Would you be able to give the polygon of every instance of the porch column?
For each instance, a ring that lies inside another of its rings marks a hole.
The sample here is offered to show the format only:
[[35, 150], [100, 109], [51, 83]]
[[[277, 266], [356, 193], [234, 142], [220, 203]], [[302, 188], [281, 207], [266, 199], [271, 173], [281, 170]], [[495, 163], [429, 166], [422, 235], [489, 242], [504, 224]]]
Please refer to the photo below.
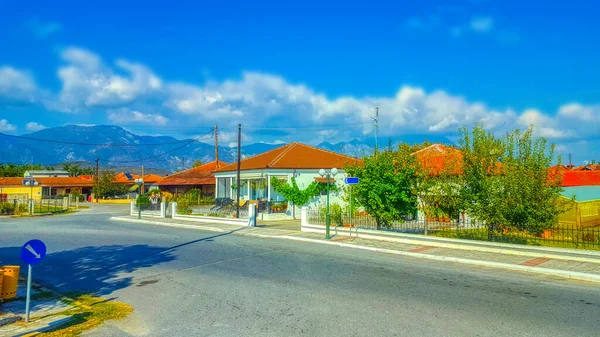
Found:
[[267, 201], [269, 202], [271, 199], [271, 181], [269, 174], [267, 174]]
[[214, 196], [216, 200], [219, 196], [218, 193], [219, 178], [215, 178], [215, 183], [216, 181], [215, 187], [215, 189]]
[[247, 194], [248, 200], [251, 200], [251, 186], [249, 178], [247, 181]]

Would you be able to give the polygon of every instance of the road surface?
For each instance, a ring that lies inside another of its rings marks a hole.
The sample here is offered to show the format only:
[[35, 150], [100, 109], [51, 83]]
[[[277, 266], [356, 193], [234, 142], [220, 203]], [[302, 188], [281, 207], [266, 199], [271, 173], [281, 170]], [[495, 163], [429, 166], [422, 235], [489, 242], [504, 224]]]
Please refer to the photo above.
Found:
[[600, 288], [596, 285], [544, 278], [525, 274], [442, 263], [345, 248], [283, 240], [254, 238], [227, 234], [108, 221], [112, 213], [126, 213], [125, 206], [94, 205], [92, 209], [74, 215], [24, 219], [0, 218], [0, 264], [19, 263], [19, 247], [29, 239], [38, 238], [46, 242], [49, 251], [46, 259], [34, 269], [35, 280], [63, 291], [86, 291], [134, 305], [135, 312], [125, 320], [109, 323], [87, 333], [88, 336], [443, 336], [600, 336]]

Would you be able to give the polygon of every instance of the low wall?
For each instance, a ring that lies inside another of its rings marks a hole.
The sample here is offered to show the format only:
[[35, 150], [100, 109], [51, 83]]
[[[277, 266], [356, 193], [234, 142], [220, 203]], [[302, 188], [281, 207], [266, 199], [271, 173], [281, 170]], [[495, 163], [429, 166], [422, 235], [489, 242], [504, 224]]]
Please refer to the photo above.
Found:
[[242, 226], [256, 226], [256, 205], [250, 204], [248, 206], [248, 218], [227, 218], [210, 216], [192, 215], [186, 215], [178, 214], [177, 209], [177, 204], [178, 203], [174, 202], [171, 204], [171, 208], [170, 212], [173, 219], [180, 219], [191, 220], [200, 222], [213, 223], [228, 224]]
[[150, 216], [155, 217], [166, 218], [166, 203], [161, 201], [159, 210], [155, 211], [148, 211], [142, 210], [141, 213], [137, 210], [136, 203], [135, 201], [131, 201], [130, 204], [130, 215], [134, 216], [137, 215]]

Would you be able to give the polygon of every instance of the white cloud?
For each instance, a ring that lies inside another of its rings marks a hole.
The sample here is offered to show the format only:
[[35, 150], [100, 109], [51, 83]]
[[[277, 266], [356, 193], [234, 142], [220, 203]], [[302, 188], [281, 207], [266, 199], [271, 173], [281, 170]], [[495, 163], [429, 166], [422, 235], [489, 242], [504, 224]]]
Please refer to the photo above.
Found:
[[492, 30], [494, 26], [494, 20], [492, 17], [486, 16], [482, 16], [484, 17], [476, 17], [472, 18], [469, 25], [470, 29], [476, 32], [482, 33], [486, 33]]
[[122, 125], [148, 125], [163, 126], [167, 125], [169, 119], [160, 114], [144, 113], [126, 108], [117, 109], [109, 110], [107, 114], [107, 118], [112, 122]]
[[[244, 143], [257, 140], [289, 142], [295, 140], [308, 142], [335, 141], [374, 136], [372, 119], [375, 106], [379, 106], [379, 136], [385, 137], [403, 134], [420, 134], [433, 133], [441, 135], [454, 135], [459, 127], [481, 121], [492, 131], [502, 133], [516, 126], [525, 128], [533, 122], [536, 135], [566, 142], [598, 134], [600, 122], [600, 105], [565, 104], [554, 113], [535, 110], [516, 111], [509, 108], [492, 108], [483, 103], [442, 90], [427, 91], [417, 86], [402, 86], [392, 96], [366, 97], [351, 96], [329, 97], [301, 83], [291, 83], [281, 76], [256, 72], [245, 72], [238, 78], [221, 81], [210, 81], [202, 85], [164, 81], [142, 64], [120, 60], [110, 67], [98, 55], [80, 48], [67, 48], [60, 55], [66, 64], [58, 70], [63, 85], [51, 107], [66, 111], [98, 110], [108, 107], [107, 119], [118, 124], [137, 124], [189, 128], [210, 123], [219, 125], [221, 145], [237, 142], [237, 123], [243, 123]], [[5, 67], [3, 71], [11, 76], [0, 76], [0, 95], [6, 91], [35, 92], [35, 84], [26, 73]], [[6, 81], [6, 78], [23, 79]]]
[[[107, 106], [114, 106], [132, 102], [150, 94], [156, 94], [162, 85], [160, 79], [156, 76], [145, 66], [124, 60], [116, 60], [116, 70], [105, 65], [100, 57], [93, 53], [84, 49], [73, 47], [65, 49], [60, 56], [67, 64], [59, 68], [58, 75], [62, 83], [62, 89], [57, 100], [47, 105], [50, 109], [68, 112], [78, 112], [90, 107]], [[121, 76], [117, 71], [127, 73]]]
[[56, 22], [47, 21], [43, 21], [37, 18], [32, 18], [28, 23], [29, 28], [31, 29], [33, 33], [37, 38], [44, 39], [62, 30], [62, 26]]
[[42, 130], [46, 128], [47, 127], [43, 125], [36, 122], [30, 122], [26, 124], [26, 130], [31, 131], [37, 131]]
[[10, 66], [0, 66], [0, 97], [2, 97], [10, 100], [23, 101], [23, 100], [32, 102], [36, 100], [38, 90], [35, 82], [32, 76], [28, 72], [14, 68]]
[[0, 122], [0, 132], [8, 132], [16, 130], [16, 128], [14, 125], [7, 123], [9, 122], [5, 119], [1, 119]]

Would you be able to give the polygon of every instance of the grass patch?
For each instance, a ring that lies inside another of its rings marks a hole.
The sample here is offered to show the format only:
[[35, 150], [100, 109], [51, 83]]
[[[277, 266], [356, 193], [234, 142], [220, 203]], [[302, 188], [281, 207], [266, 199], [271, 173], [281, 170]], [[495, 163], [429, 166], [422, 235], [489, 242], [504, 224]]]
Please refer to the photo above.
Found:
[[131, 306], [127, 304], [85, 294], [71, 294], [68, 296], [75, 301], [63, 299], [63, 301], [77, 307], [61, 312], [55, 315], [65, 315], [73, 317], [70, 321], [62, 325], [41, 333], [35, 336], [54, 337], [77, 336], [86, 331], [94, 328], [109, 320], [115, 320], [122, 319], [129, 315], [134, 310]]

